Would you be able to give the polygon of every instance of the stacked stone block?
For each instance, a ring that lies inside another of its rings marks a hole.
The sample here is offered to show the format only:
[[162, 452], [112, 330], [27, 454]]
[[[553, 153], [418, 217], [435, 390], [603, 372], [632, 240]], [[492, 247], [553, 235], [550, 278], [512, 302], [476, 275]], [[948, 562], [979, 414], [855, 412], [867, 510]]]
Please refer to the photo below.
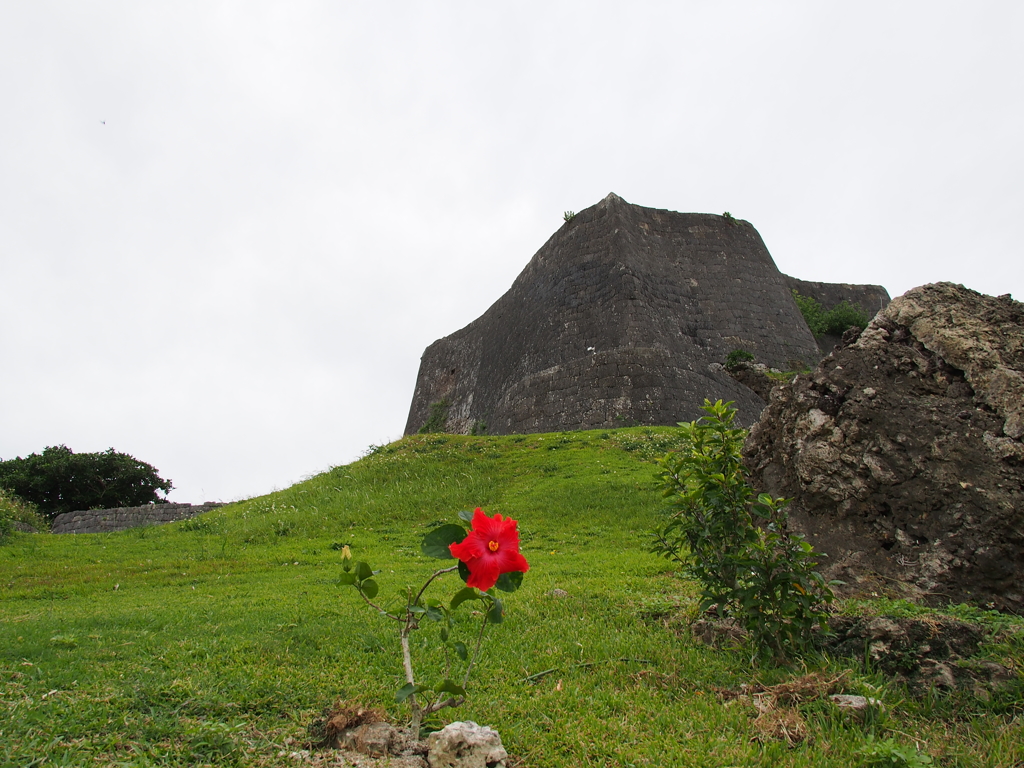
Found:
[[51, 529], [52, 533], [101, 533], [118, 531], [141, 526], [164, 524], [194, 517], [224, 505], [213, 502], [207, 502], [199, 505], [173, 503], [148, 505], [129, 508], [77, 511], [59, 514], [54, 520]]

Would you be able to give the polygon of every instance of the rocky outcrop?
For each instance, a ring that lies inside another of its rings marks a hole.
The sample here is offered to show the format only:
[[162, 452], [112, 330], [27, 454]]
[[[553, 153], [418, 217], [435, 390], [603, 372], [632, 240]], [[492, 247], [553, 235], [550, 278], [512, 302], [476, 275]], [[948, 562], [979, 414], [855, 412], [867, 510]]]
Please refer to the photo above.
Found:
[[806, 534], [815, 548], [828, 554], [825, 573], [848, 582], [845, 591], [896, 591], [934, 602], [972, 602], [1024, 614], [1024, 355], [1024, 306], [1007, 296], [988, 297], [954, 284], [941, 283], [910, 290], [883, 309], [856, 341], [825, 358], [813, 372], [773, 390], [770, 403], [748, 437], [744, 453], [755, 484], [764, 491], [789, 498], [792, 525]]
[[725, 216], [676, 212], [640, 207], [613, 194], [571, 218], [540, 249], [507, 292], [485, 314], [461, 330], [430, 345], [423, 355], [405, 434], [414, 433], [431, 420], [446, 432], [465, 433], [485, 427], [492, 435], [649, 424], [669, 425], [698, 418], [705, 398], [735, 401], [741, 424], [753, 423], [765, 402], [726, 373], [721, 365], [729, 352], [742, 347], [768, 366], [791, 370], [816, 362], [822, 356], [792, 297], [791, 280], [779, 272], [758, 233], [750, 223]]

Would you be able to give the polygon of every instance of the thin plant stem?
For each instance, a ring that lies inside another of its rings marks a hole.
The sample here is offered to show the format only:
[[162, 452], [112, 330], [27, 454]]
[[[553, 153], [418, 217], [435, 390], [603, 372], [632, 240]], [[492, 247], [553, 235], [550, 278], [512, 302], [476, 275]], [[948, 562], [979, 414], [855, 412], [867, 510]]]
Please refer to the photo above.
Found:
[[417, 605], [428, 586], [431, 584], [434, 579], [443, 574], [452, 572], [458, 569], [458, 565], [455, 565], [448, 568], [437, 570], [431, 576], [424, 584], [417, 595], [415, 601], [411, 604]]
[[[414, 627], [413, 613], [408, 612], [406, 622], [400, 633], [403, 658], [403, 663], [407, 684], [416, 685], [411, 661], [411, 656], [409, 644], [409, 634]], [[412, 718], [411, 727], [414, 738], [418, 737], [419, 730], [422, 719], [422, 711], [415, 693], [408, 697], [412, 711]]]
[[390, 618], [399, 621], [404, 621], [401, 617], [390, 613], [370, 600], [363, 592], [362, 589], [357, 588], [357, 591], [361, 598], [370, 606], [388, 618]]
[[[401, 644], [403, 656], [403, 664], [407, 683], [415, 687], [415, 679], [412, 666], [409, 639], [411, 631], [418, 628], [418, 622], [411, 610], [413, 606], [418, 605], [426, 589], [438, 576], [457, 570], [459, 566], [455, 565], [448, 568], [438, 570], [433, 573], [417, 594], [415, 598], [406, 603], [406, 616], [401, 632]], [[416, 694], [412, 693], [408, 698], [412, 711], [411, 731], [417, 737], [424, 713], [430, 713], [446, 706], [455, 706], [453, 698], [444, 704], [429, 705], [424, 709], [419, 703]], [[401, 617], [394, 617], [401, 621]]]
[[472, 659], [467, 667], [462, 684], [463, 689], [467, 685], [470, 675], [479, 655], [482, 644], [483, 637], [488, 621], [488, 612], [484, 612], [483, 621], [478, 635], [477, 642]]

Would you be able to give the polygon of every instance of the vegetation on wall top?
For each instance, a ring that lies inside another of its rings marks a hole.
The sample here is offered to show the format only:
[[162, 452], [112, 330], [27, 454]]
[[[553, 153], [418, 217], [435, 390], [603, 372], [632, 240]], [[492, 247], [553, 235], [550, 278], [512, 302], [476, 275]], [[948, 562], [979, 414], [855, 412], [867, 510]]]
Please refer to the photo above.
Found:
[[809, 328], [815, 336], [826, 335], [841, 335], [851, 327], [866, 328], [870, 320], [866, 312], [858, 305], [843, 301], [831, 309], [825, 310], [817, 300], [812, 297], [801, 295], [797, 290], [793, 288], [793, 296]]

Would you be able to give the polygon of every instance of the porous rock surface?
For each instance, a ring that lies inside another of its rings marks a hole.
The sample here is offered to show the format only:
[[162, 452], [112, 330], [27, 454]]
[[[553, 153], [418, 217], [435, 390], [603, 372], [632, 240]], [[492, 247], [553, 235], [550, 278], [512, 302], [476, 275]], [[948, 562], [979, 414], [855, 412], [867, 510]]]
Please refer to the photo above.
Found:
[[428, 762], [431, 768], [505, 768], [505, 762], [508, 756], [501, 742], [500, 735], [494, 730], [471, 721], [452, 722], [441, 730], [430, 734], [427, 740], [429, 749]]
[[1024, 306], [1007, 296], [989, 297], [955, 284], [939, 283], [913, 289], [884, 308], [855, 342], [832, 353], [813, 371], [773, 390], [770, 402], [749, 434], [743, 453], [757, 488], [790, 499], [791, 521], [827, 559], [823, 563], [825, 575], [846, 581], [845, 592], [894, 591], [934, 603], [970, 602], [1024, 614], [1024, 354]]

